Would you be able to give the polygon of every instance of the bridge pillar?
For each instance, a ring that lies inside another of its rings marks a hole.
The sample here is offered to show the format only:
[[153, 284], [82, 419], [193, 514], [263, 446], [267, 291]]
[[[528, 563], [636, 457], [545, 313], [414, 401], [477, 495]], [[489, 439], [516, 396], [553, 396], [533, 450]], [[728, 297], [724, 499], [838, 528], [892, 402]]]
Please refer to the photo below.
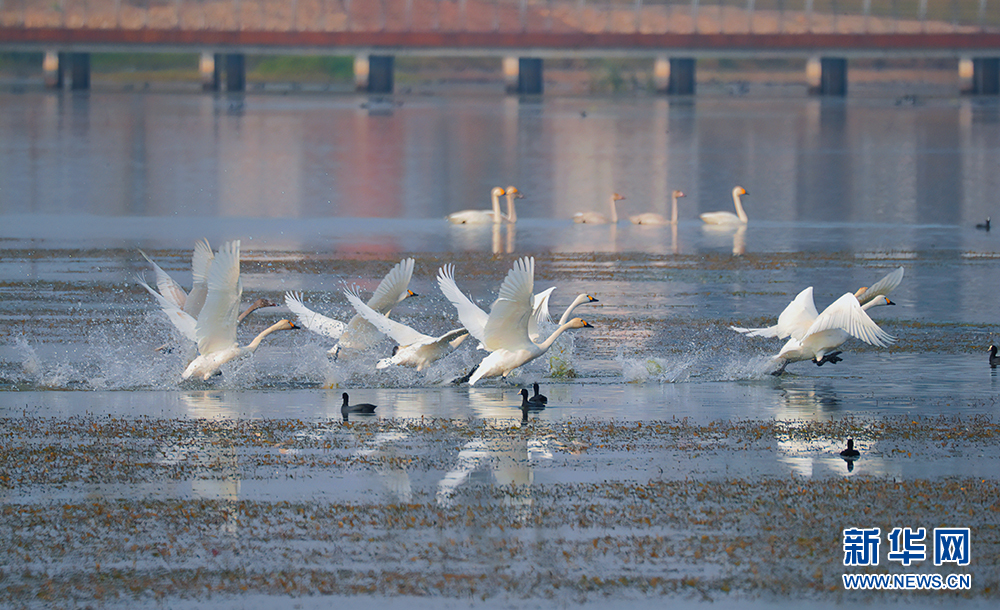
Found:
[[388, 94], [394, 91], [394, 56], [356, 55], [354, 62], [355, 89], [360, 92]]
[[522, 58], [518, 58], [518, 84], [517, 88], [519, 94], [542, 94], [544, 89], [543, 84], [543, 60], [540, 58]]
[[226, 90], [232, 92], [241, 92], [246, 90], [246, 78], [245, 55], [241, 54], [225, 54]]
[[63, 88], [63, 70], [64, 66], [60, 61], [62, 54], [56, 51], [45, 51], [43, 58], [43, 66], [44, 84], [46, 88], [59, 89]]
[[810, 94], [828, 96], [845, 96], [847, 91], [847, 60], [843, 58], [812, 57], [807, 60], [806, 73], [807, 89]]
[[222, 55], [208, 52], [203, 52], [200, 57], [199, 68], [201, 79], [202, 89], [206, 91], [219, 91], [221, 87], [222, 63]]
[[503, 58], [502, 63], [502, 68], [506, 93], [515, 95], [518, 91], [519, 73], [519, 59], [515, 56], [508, 56]]
[[695, 59], [691, 58], [670, 58], [667, 69], [667, 84], [666, 93], [676, 95], [694, 95], [696, 88], [696, 78]]
[[971, 94], [1000, 95], [1000, 58], [966, 58], [960, 59], [959, 70], [962, 92]]
[[[65, 82], [65, 71], [68, 70], [70, 77], [70, 90], [88, 90], [90, 87], [90, 53], [82, 53], [74, 52], [60, 54], [60, 70], [63, 74], [63, 82]], [[63, 66], [65, 62], [65, 69]]]

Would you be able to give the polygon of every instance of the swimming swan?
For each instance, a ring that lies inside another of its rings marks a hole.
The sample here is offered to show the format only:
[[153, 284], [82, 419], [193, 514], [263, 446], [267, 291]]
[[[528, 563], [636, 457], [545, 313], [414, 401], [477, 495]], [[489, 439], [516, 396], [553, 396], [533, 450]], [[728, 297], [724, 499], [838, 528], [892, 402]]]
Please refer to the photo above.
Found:
[[741, 196], [747, 196], [747, 192], [742, 186], [737, 186], [732, 190], [732, 195], [737, 214], [725, 211], [704, 213], [700, 214], [700, 218], [707, 224], [718, 225], [730, 225], [747, 224], [748, 218], [742, 206]]
[[507, 205], [507, 214], [502, 218], [510, 223], [516, 223], [517, 219], [515, 204], [513, 199], [523, 199], [524, 195], [514, 186], [508, 186], [505, 190], [505, 194]]
[[376, 365], [376, 369], [384, 369], [393, 364], [414, 367], [420, 372], [434, 362], [449, 354], [467, 338], [468, 330], [464, 328], [453, 330], [439, 337], [432, 337], [418, 332], [410, 327], [390, 319], [385, 315], [379, 313], [361, 301], [357, 294], [345, 290], [345, 296], [359, 314], [380, 332], [391, 338], [399, 344], [395, 348], [391, 357], [380, 360]]
[[267, 328], [244, 347], [238, 345], [236, 339], [237, 309], [242, 293], [242, 286], [240, 278], [240, 240], [225, 243], [216, 255], [210, 267], [207, 279], [207, 293], [205, 302], [196, 322], [195, 331], [199, 354], [188, 366], [180, 377], [184, 380], [195, 377], [207, 380], [227, 362], [254, 353], [262, 340], [273, 332], [298, 328], [290, 320], [282, 320]]
[[657, 213], [645, 213], [628, 217], [633, 224], [642, 225], [663, 225], [672, 224], [676, 225], [678, 221], [678, 198], [686, 196], [681, 190], [673, 190], [672, 195], [671, 218], [669, 219], [662, 215]]
[[[303, 302], [300, 293], [286, 292], [285, 304], [297, 317], [302, 326], [311, 331], [339, 341], [329, 352], [336, 356], [342, 348], [361, 350], [371, 346], [379, 339], [379, 331], [361, 316], [356, 314], [347, 324], [320, 314], [308, 308]], [[407, 288], [413, 272], [414, 258], [408, 258], [401, 261], [384, 277], [368, 302], [368, 306], [386, 317], [395, 305], [410, 296], [417, 295]]]
[[625, 200], [625, 197], [617, 193], [612, 193], [610, 200], [610, 207], [611, 213], [610, 217], [598, 212], [579, 212], [574, 215], [573, 219], [575, 223], [586, 224], [617, 224], [618, 220], [618, 216], [616, 206], [616, 201]]
[[566, 329], [593, 327], [581, 318], [575, 318], [559, 326], [543, 343], [535, 343], [528, 336], [528, 321], [532, 311], [534, 262], [533, 257], [525, 257], [516, 261], [501, 286], [498, 298], [493, 304], [488, 316], [457, 289], [453, 279], [453, 267], [447, 266], [439, 271], [439, 286], [458, 311], [460, 320], [474, 338], [479, 340], [490, 353], [479, 365], [468, 381], [472, 385], [484, 377], [507, 376], [514, 370], [545, 353], [552, 344]]
[[447, 215], [445, 219], [454, 224], [498, 224], [502, 222], [503, 218], [500, 208], [499, 197], [504, 196], [506, 191], [500, 187], [494, 187], [491, 191], [492, 210], [464, 210]]

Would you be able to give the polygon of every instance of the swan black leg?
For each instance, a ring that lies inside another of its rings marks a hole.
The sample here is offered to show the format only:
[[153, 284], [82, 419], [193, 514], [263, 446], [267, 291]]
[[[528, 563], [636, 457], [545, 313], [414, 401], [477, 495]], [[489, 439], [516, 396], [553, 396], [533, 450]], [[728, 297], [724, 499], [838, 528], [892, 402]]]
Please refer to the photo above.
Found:
[[835, 364], [843, 360], [837, 356], [843, 352], [837, 351], [825, 355], [818, 361], [814, 359], [814, 361], [818, 366], [822, 366], [824, 363], [829, 362]]

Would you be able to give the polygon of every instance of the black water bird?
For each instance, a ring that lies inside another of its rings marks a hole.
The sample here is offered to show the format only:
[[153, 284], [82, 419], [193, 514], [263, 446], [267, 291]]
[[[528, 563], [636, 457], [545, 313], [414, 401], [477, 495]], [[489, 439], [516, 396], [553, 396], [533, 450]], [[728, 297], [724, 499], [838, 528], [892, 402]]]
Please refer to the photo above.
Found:
[[378, 406], [367, 403], [361, 403], [353, 405], [348, 405], [349, 399], [348, 393], [345, 392], [342, 394], [343, 398], [343, 403], [341, 409], [341, 411], [344, 421], [348, 421], [348, 414], [352, 413], [359, 414], [374, 414], [375, 410]]
[[528, 402], [533, 404], [542, 405], [547, 404], [547, 397], [539, 393], [539, 383], [533, 383], [534, 395], [528, 398]]
[[998, 348], [994, 345], [990, 345], [989, 352], [990, 355], [989, 360], [991, 368], [996, 368], [1000, 363], [1000, 356], [997, 355]]
[[540, 411], [545, 409], [545, 405], [541, 403], [534, 403], [529, 400], [529, 393], [527, 389], [521, 389], [520, 394], [522, 397], [520, 408], [522, 412], [522, 421], [527, 421], [529, 411]]
[[847, 444], [847, 448], [840, 452], [841, 457], [850, 460], [856, 459], [860, 456], [860, 452], [854, 448], [854, 443], [853, 439], [848, 439]]
[[978, 229], [984, 230], [987, 232], [991, 231], [990, 230], [990, 217], [987, 217], [985, 223], [980, 223], [976, 225], [977, 230]]

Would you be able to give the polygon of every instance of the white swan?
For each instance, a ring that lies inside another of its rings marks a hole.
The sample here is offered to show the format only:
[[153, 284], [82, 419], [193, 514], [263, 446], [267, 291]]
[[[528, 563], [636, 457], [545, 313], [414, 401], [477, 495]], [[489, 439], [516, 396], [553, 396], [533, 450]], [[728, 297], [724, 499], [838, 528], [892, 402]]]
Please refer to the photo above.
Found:
[[488, 224], [492, 223], [497, 224], [501, 223], [504, 217], [501, 212], [499, 198], [505, 195], [505, 190], [500, 187], [494, 187], [491, 191], [492, 210], [464, 210], [447, 215], [445, 219], [454, 224]]
[[617, 193], [612, 193], [610, 200], [610, 217], [598, 212], [579, 212], [574, 215], [573, 219], [575, 223], [586, 224], [617, 224], [618, 218], [616, 203], [621, 200], [625, 200], [625, 197]]
[[555, 286], [533, 296], [532, 314], [528, 323], [528, 330], [529, 338], [533, 341], [537, 341], [542, 331], [567, 323], [575, 309], [582, 305], [600, 302], [594, 297], [584, 293], [579, 294], [564, 311], [557, 324], [552, 326], [548, 305], [549, 299], [555, 288]]
[[561, 325], [542, 343], [535, 343], [528, 337], [528, 322], [532, 312], [534, 259], [529, 256], [516, 261], [501, 286], [498, 298], [493, 304], [488, 316], [457, 289], [453, 279], [453, 268], [448, 266], [439, 270], [439, 285], [445, 295], [458, 310], [460, 319], [471, 334], [491, 352], [479, 365], [468, 381], [472, 385], [484, 377], [507, 376], [514, 370], [545, 353], [552, 344], [566, 329], [593, 327], [581, 318], [575, 318]]
[[505, 194], [507, 205], [507, 214], [502, 218], [510, 223], [516, 223], [517, 219], [515, 204], [513, 199], [523, 199], [524, 195], [514, 186], [508, 186], [505, 190]]
[[663, 225], [672, 224], [676, 225], [678, 221], [678, 198], [686, 196], [681, 190], [674, 190], [672, 193], [672, 199], [671, 218], [669, 219], [658, 213], [646, 213], [635, 215], [628, 217], [633, 224], [642, 225]]
[[[799, 293], [779, 315], [777, 323], [769, 327], [752, 329], [732, 326], [732, 330], [754, 337], [794, 338], [801, 339], [818, 316], [813, 297], [813, 288], [809, 287]], [[899, 267], [882, 278], [870, 287], [863, 287], [853, 294], [861, 305], [865, 305], [880, 295], [887, 295], [901, 283], [904, 273], [904, 267]]]
[[[328, 351], [336, 357], [342, 349], [364, 350], [377, 342], [380, 336], [379, 331], [360, 315], [354, 315], [347, 324], [320, 314], [308, 308], [302, 301], [300, 293], [287, 292], [285, 296], [285, 304], [297, 317], [302, 326], [313, 332], [338, 340], [337, 344]], [[401, 261], [384, 277], [368, 302], [368, 306], [386, 317], [395, 305], [410, 296], [417, 295], [407, 288], [413, 273], [414, 259], [408, 258]]]
[[355, 293], [344, 291], [345, 296], [359, 314], [378, 330], [398, 343], [391, 357], [380, 360], [376, 365], [376, 369], [382, 369], [394, 364], [413, 367], [420, 371], [441, 358], [449, 354], [467, 338], [468, 330], [464, 328], [453, 330], [439, 337], [433, 337], [420, 333], [408, 326], [392, 320], [368, 306]]
[[741, 196], [747, 196], [747, 192], [742, 186], [736, 186], [732, 192], [732, 196], [737, 214], [725, 211], [704, 213], [700, 214], [700, 218], [707, 224], [718, 225], [732, 225], [747, 224], [748, 218], [742, 206]]
[[267, 335], [280, 330], [289, 330], [297, 328], [290, 320], [282, 320], [264, 330], [245, 347], [240, 347], [236, 340], [237, 310], [242, 293], [242, 286], [240, 278], [240, 240], [225, 243], [216, 255], [210, 267], [207, 279], [207, 292], [206, 299], [197, 320], [195, 330], [199, 356], [190, 363], [180, 377], [185, 380], [195, 376], [207, 381], [223, 365], [232, 360], [252, 354]]
[[[895, 342], [895, 338], [884, 331], [867, 315], [866, 310], [879, 305], [895, 305], [884, 295], [879, 295], [862, 306], [855, 295], [851, 293], [846, 293], [816, 317], [812, 324], [805, 331], [801, 338], [791, 337], [773, 359], [780, 363], [780, 367], [774, 374], [781, 374], [789, 363], [810, 360], [820, 366], [826, 362], [840, 362], [839, 351], [834, 351], [852, 336], [872, 345], [883, 347]], [[811, 302], [811, 288], [807, 288], [809, 295]]]
[[[207, 277], [214, 255], [207, 240], [203, 239], [196, 242], [192, 258], [192, 270], [193, 282], [191, 291], [187, 294], [177, 282], [140, 249], [140, 254], [153, 266], [156, 277], [157, 291], [150, 287], [141, 275], [136, 277], [137, 282], [155, 298], [166, 316], [186, 339], [195, 342], [195, 328], [196, 320], [204, 304], [207, 293]], [[276, 304], [265, 298], [258, 298], [237, 317], [237, 324], [241, 323], [246, 316], [260, 308], [276, 306]], [[168, 344], [156, 349], [161, 350], [170, 345]]]

